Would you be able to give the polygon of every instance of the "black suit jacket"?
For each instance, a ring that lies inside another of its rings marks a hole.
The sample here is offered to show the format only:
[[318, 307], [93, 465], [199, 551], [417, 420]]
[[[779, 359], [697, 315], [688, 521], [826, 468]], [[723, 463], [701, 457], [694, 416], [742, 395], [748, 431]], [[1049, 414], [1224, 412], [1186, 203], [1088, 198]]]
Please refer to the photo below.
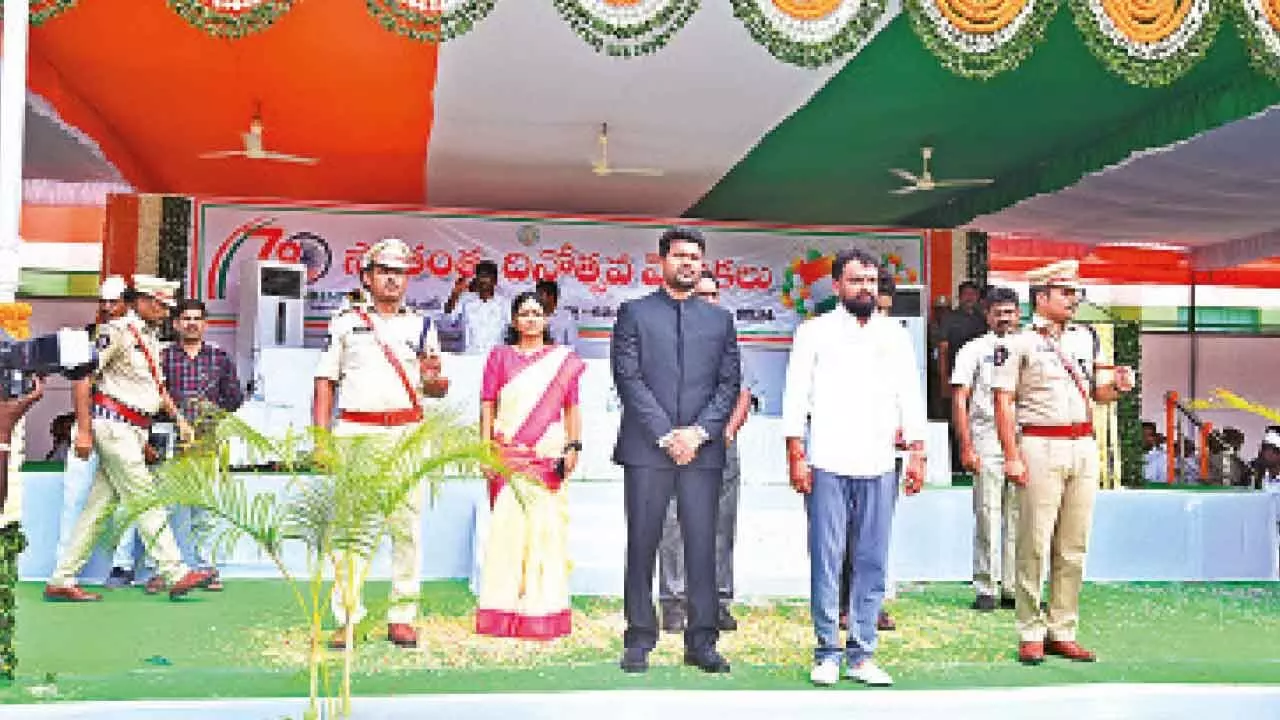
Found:
[[739, 393], [741, 378], [739, 351], [732, 315], [724, 308], [696, 298], [678, 302], [662, 289], [621, 305], [612, 334], [611, 351], [612, 376], [623, 407], [619, 433], [613, 457], [614, 462], [626, 466], [673, 469], [677, 467], [664, 450], [657, 445], [658, 439], [676, 427], [701, 426], [710, 436], [688, 468], [722, 468], [725, 462], [724, 430]]

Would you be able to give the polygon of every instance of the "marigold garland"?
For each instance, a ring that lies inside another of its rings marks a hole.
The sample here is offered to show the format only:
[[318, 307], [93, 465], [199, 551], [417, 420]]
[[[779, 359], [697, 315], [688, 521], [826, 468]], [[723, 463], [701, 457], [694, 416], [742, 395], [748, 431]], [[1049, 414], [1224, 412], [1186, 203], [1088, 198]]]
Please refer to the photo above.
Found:
[[812, 0], [806, 3], [799, 0], [731, 0], [734, 14], [744, 25], [754, 40], [763, 46], [775, 57], [787, 63], [804, 67], [822, 67], [854, 53], [866, 42], [875, 28], [886, 16], [889, 4], [884, 0]]
[[368, 11], [385, 29], [405, 37], [421, 42], [442, 42], [456, 38], [470, 31], [492, 11], [497, 0], [366, 0]]
[[1280, 0], [1238, 0], [1232, 7], [1236, 26], [1249, 51], [1252, 66], [1258, 71], [1280, 83]]
[[16, 605], [15, 590], [18, 580], [18, 557], [25, 548], [27, 543], [18, 523], [14, 522], [0, 527], [0, 679], [13, 681], [17, 665], [17, 659], [14, 642], [16, 627]]
[[168, 6], [194, 27], [216, 37], [236, 39], [267, 29], [292, 8], [295, 0], [167, 0]]
[[32, 306], [26, 303], [16, 302], [14, 303], [0, 303], [0, 329], [7, 333], [13, 339], [25, 339], [29, 337], [29, 323], [32, 313]]
[[[29, 21], [30, 26], [39, 26], [76, 5], [78, 0], [30, 0]], [[3, 20], [3, 8], [0, 4], [0, 20]]]
[[943, 65], [958, 75], [978, 79], [987, 79], [1018, 66], [1030, 54], [1043, 38], [1046, 27], [1058, 10], [1060, 0], [995, 0], [985, 3], [968, 0], [904, 0], [904, 7], [916, 32], [930, 51], [942, 61]]
[[1108, 68], [1131, 84], [1152, 87], [1166, 86], [1181, 77], [1203, 58], [1217, 33], [1221, 21], [1223, 0], [1162, 0], [1150, 3], [1132, 0], [1069, 0], [1076, 24], [1090, 49]]
[[580, 38], [601, 53], [615, 57], [637, 57], [650, 54], [666, 46], [701, 6], [701, 0], [636, 0], [624, 2], [617, 0], [552, 0], [556, 10]]

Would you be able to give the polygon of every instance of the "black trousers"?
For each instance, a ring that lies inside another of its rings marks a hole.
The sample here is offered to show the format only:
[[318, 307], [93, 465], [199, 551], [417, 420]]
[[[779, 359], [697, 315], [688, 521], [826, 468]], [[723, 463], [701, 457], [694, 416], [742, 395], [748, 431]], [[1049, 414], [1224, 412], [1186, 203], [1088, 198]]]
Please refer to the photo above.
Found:
[[668, 504], [674, 493], [684, 550], [688, 617], [684, 641], [687, 650], [701, 650], [714, 647], [718, 639], [717, 618], [718, 605], [715, 566], [715, 533], [722, 469], [667, 469], [624, 467], [624, 503], [627, 528], [627, 542], [624, 589], [624, 612], [627, 625], [623, 644], [628, 648], [653, 649], [660, 633], [653, 598], [653, 591], [656, 556]]

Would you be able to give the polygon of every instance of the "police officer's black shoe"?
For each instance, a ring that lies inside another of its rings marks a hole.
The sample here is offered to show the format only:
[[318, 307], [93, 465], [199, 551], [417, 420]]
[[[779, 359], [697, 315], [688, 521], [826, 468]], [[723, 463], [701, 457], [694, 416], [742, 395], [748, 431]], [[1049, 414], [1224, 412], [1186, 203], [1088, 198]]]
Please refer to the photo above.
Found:
[[735, 617], [731, 613], [729, 607], [722, 605], [719, 609], [717, 620], [718, 630], [726, 632], [735, 631], [739, 628]]
[[993, 612], [996, 608], [996, 601], [994, 596], [985, 594], [978, 594], [972, 605], [972, 609], [982, 612]]
[[663, 631], [669, 633], [679, 633], [683, 632], [686, 626], [686, 614], [683, 605], [677, 602], [675, 603], [662, 603], [662, 615], [661, 622]]
[[116, 589], [131, 586], [136, 578], [133, 570], [127, 570], [118, 566], [112, 568], [109, 575], [105, 581], [104, 586], [110, 589]]

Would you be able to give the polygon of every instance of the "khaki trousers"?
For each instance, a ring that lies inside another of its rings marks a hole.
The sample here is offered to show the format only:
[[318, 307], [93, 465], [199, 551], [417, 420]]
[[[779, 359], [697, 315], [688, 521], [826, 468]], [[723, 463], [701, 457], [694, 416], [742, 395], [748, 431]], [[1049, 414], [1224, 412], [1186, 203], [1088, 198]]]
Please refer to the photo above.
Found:
[[1005, 479], [1003, 454], [993, 429], [974, 428], [975, 449], [980, 458], [980, 468], [974, 480], [973, 497], [975, 520], [975, 532], [973, 554], [973, 583], [976, 594], [996, 597], [1015, 597], [1015, 567], [1017, 527], [1019, 512], [1018, 487]]
[[[1075, 641], [1078, 620], [1078, 601], [1084, 573], [1084, 564], [1095, 496], [1098, 487], [1099, 457], [1094, 437], [1071, 439], [1023, 437], [1020, 446], [1028, 474], [1028, 484], [1019, 491], [1020, 506], [1017, 530], [1016, 573], [1016, 602], [1017, 628], [1021, 641]], [[1047, 616], [1039, 609], [1046, 554], [1049, 562], [1050, 598]]]
[[[406, 503], [389, 518], [388, 529], [391, 535], [391, 565], [392, 583], [387, 614], [388, 624], [411, 624], [418, 617], [418, 600], [421, 590], [420, 570], [421, 562], [421, 517], [423, 490], [420, 484], [409, 496]], [[331, 597], [331, 610], [338, 624], [344, 626], [350, 621], [358, 624], [367, 614], [362, 598], [361, 588], [355, 588], [356, 603], [352, 617], [348, 619], [343, 596], [350, 582], [367, 577], [368, 559], [342, 553], [336, 557], [335, 580]], [[338, 421], [333, 425], [334, 436], [377, 435], [385, 436], [392, 443], [414, 426], [385, 427]], [[351, 569], [355, 572], [356, 578], [349, 577]]]
[[[120, 502], [128, 503], [154, 487], [154, 480], [145, 463], [143, 451], [148, 435], [147, 431], [123, 422], [94, 418], [91, 425], [98, 459], [98, 467], [82, 511], [70, 535], [67, 546], [49, 581], [52, 586], [67, 587], [75, 585], [77, 576], [91, 555], [104, 523], [113, 513]], [[180, 551], [168, 523], [167, 508], [155, 508], [138, 517], [137, 526], [148, 553], [156, 562], [158, 572], [170, 585], [182, 578], [190, 569], [182, 563]]]

